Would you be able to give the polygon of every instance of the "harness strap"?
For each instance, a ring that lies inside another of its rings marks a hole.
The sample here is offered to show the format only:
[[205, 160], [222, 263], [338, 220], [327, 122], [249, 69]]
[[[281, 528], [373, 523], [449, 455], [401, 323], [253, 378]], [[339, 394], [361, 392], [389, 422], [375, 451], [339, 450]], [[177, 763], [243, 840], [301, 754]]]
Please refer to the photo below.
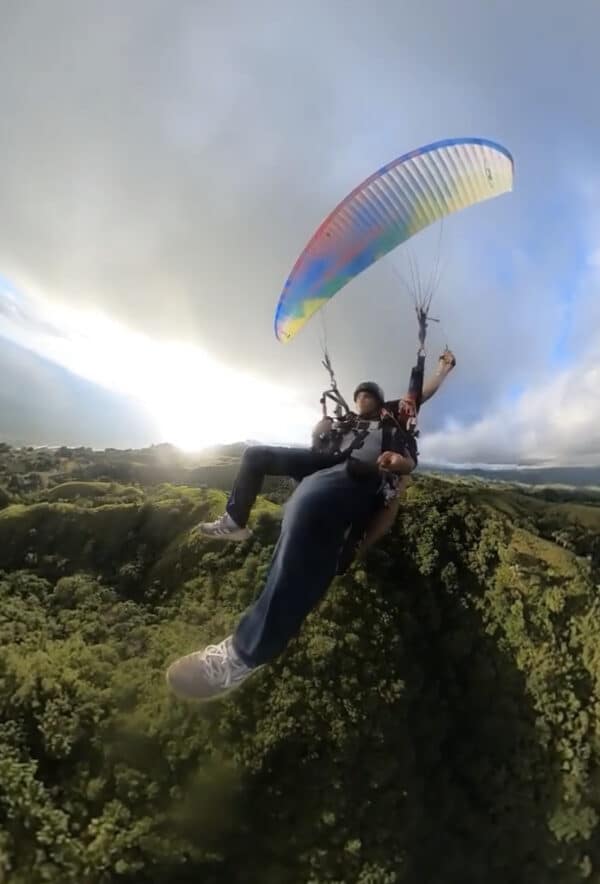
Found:
[[[404, 428], [393, 413], [384, 408], [382, 408], [382, 415], [390, 419], [395, 426], [396, 432], [399, 432], [411, 457], [418, 463], [418, 449], [416, 439], [416, 434]], [[383, 424], [383, 441], [382, 439], [383, 450], [391, 450], [393, 435], [392, 426], [384, 421]]]
[[333, 387], [328, 390], [324, 391], [319, 402], [322, 406], [323, 417], [327, 417], [327, 404], [326, 400], [329, 399], [335, 403], [334, 413], [339, 420], [342, 416], [343, 411], [349, 412], [349, 409], [343, 397], [336, 388]]

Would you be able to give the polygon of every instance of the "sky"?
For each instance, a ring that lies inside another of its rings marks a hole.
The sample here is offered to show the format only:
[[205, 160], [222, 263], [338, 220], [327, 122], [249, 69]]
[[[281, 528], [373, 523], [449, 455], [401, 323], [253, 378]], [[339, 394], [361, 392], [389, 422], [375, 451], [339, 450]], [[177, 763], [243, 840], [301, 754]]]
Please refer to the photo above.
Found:
[[[600, 6], [595, 2], [467, 0], [281, 2], [117, 0], [0, 0], [0, 206], [0, 438], [16, 442], [126, 447], [169, 442], [187, 449], [240, 440], [307, 444], [327, 377], [321, 365], [320, 339], [325, 331], [341, 389], [349, 396], [360, 380], [376, 379], [390, 398], [404, 392], [416, 351], [416, 323], [409, 294], [400, 282], [415, 255], [426, 278], [440, 256], [441, 277], [428, 344], [429, 369], [447, 343], [456, 355], [457, 367], [421, 414], [421, 461], [449, 464], [597, 465], [600, 461], [600, 124], [598, 108]], [[442, 138], [485, 137], [507, 146], [515, 160], [514, 191], [446, 219], [441, 235], [432, 227], [373, 266], [348, 286], [287, 345], [276, 341], [272, 320], [281, 289], [297, 257], [320, 222], [347, 193], [381, 165], [414, 148]]]

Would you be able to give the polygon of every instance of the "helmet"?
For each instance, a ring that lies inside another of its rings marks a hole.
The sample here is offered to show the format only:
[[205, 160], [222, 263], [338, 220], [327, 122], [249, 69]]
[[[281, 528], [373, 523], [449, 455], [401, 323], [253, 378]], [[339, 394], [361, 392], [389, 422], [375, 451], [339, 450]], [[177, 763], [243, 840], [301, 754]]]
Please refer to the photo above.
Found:
[[370, 394], [373, 396], [383, 405], [385, 401], [384, 393], [380, 386], [374, 382], [366, 381], [358, 385], [354, 392], [353, 400], [356, 401], [357, 397], [360, 392], [365, 392]]

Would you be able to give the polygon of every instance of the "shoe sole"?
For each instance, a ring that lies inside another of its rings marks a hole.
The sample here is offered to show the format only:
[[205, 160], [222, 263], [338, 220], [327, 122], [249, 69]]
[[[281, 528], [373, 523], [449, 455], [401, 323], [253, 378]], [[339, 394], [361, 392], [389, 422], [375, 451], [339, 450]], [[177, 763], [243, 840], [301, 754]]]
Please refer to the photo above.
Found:
[[179, 699], [189, 702], [196, 703], [203, 703], [214, 702], [225, 698], [230, 694], [239, 689], [262, 669], [263, 665], [257, 667], [240, 683], [229, 687], [215, 694], [205, 697], [192, 695], [183, 693], [175, 689], [170, 679], [170, 675], [171, 667], [175, 664], [172, 664], [167, 670], [165, 674], [165, 681], [170, 692]]
[[230, 534], [226, 533], [221, 534], [206, 532], [201, 529], [195, 529], [193, 533], [207, 539], [211, 539], [223, 541], [243, 542], [252, 536], [252, 532], [249, 532], [242, 535], [235, 533]]

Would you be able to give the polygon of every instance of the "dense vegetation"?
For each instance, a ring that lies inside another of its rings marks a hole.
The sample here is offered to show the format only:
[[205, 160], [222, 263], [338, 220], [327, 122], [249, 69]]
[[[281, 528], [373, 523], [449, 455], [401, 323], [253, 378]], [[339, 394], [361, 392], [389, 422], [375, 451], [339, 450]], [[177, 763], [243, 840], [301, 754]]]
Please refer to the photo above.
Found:
[[222, 509], [224, 492], [189, 486], [118, 484], [108, 474], [92, 482], [71, 475], [33, 488], [5, 487], [0, 496], [0, 880], [16, 884], [55, 882], [79, 884], [186, 882], [258, 884], [480, 884], [600, 882], [600, 545], [600, 509], [593, 500], [551, 499], [501, 488], [421, 477], [412, 486], [393, 533], [336, 584], [287, 653], [228, 699], [199, 708], [169, 697], [163, 670], [174, 657], [226, 635], [262, 584], [278, 529], [278, 505], [263, 498], [256, 512], [255, 537], [241, 547], [204, 542], [189, 532], [195, 522]]

